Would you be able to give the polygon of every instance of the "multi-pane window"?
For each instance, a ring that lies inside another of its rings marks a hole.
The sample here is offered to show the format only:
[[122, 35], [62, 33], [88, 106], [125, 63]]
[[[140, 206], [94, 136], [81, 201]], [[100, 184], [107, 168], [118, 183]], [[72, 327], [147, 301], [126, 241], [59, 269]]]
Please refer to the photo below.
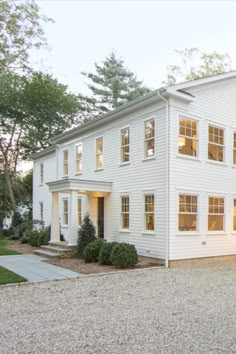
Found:
[[189, 156], [196, 157], [198, 152], [198, 140], [197, 123], [196, 121], [188, 118], [182, 117], [180, 117], [179, 122], [179, 127], [178, 146], [178, 150], [179, 154], [187, 155]]
[[124, 229], [129, 229], [129, 196], [122, 196], [121, 199], [121, 228]]
[[77, 201], [77, 215], [78, 225], [80, 226], [82, 222], [82, 201], [83, 200], [79, 199]]
[[82, 172], [82, 144], [80, 144], [76, 146], [76, 173], [79, 174]]
[[155, 199], [153, 194], [149, 194], [151, 195], [145, 195], [145, 213], [144, 217], [145, 221], [145, 230], [148, 231], [154, 231], [155, 225], [154, 226], [155, 212]]
[[102, 169], [103, 167], [103, 138], [101, 137], [96, 139], [96, 169]]
[[209, 125], [208, 130], [208, 159], [211, 160], [222, 162], [224, 161], [224, 130], [214, 126]]
[[224, 198], [220, 197], [209, 197], [208, 208], [208, 231], [223, 231], [224, 229]]
[[68, 210], [68, 199], [63, 199], [63, 225], [68, 225], [68, 219], [69, 215]]
[[121, 130], [121, 161], [122, 163], [129, 162], [130, 158], [130, 130], [128, 127]]
[[234, 133], [233, 136], [233, 164], [235, 164], [236, 166], [236, 133]]
[[40, 184], [43, 185], [44, 179], [44, 166], [42, 162], [40, 165]]
[[145, 121], [145, 137], [144, 144], [145, 152], [144, 150], [145, 158], [151, 157], [155, 155], [155, 121], [154, 119], [150, 119], [152, 120]]
[[69, 154], [68, 150], [64, 150], [63, 153], [63, 172], [64, 176], [68, 176], [69, 172], [69, 162], [68, 160]]
[[197, 231], [198, 227], [198, 197], [195, 195], [188, 195], [183, 194], [179, 195], [179, 213], [178, 218], [179, 220], [178, 225], [178, 229], [180, 232], [187, 231]]
[[41, 202], [39, 203], [40, 207], [40, 223], [42, 227], [44, 223], [44, 217], [43, 213], [44, 215], [43, 210], [43, 202]]
[[236, 199], [234, 199], [233, 202], [233, 230], [236, 231]]

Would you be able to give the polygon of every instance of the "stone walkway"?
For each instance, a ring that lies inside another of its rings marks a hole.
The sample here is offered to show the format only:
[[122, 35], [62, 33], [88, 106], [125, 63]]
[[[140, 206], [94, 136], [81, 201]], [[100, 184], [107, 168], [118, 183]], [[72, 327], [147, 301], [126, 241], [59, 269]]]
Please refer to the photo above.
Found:
[[44, 258], [34, 255], [15, 255], [11, 256], [0, 256], [0, 266], [8, 269], [25, 278], [31, 282], [39, 282], [53, 280], [59, 280], [64, 279], [75, 278], [79, 277], [79, 273], [74, 272], [69, 270], [43, 262]]

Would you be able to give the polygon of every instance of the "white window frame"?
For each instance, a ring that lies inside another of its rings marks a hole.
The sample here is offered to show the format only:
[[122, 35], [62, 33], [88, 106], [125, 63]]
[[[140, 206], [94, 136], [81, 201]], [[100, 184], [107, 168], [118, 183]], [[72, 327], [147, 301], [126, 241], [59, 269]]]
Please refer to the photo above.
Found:
[[[77, 199], [77, 223], [79, 227], [81, 226], [82, 222], [82, 199], [83, 198], [79, 197]], [[80, 212], [78, 207], [79, 205], [79, 201], [80, 203]], [[79, 214], [80, 216], [80, 224], [79, 221]]]
[[[145, 118], [147, 119], [143, 120], [143, 136], [144, 148], [143, 150], [144, 156], [143, 158], [144, 160], [155, 159], [156, 153], [156, 121], [155, 117], [151, 117], [149, 118]], [[151, 121], [154, 121], [154, 136], [151, 138], [147, 138], [146, 140], [146, 124]], [[147, 156], [146, 151], [147, 141], [149, 141], [152, 140], [154, 141], [154, 154], [151, 156]]]
[[[156, 213], [156, 196], [154, 191], [149, 191], [151, 192], [145, 192], [143, 195], [143, 234], [155, 235], [156, 233], [156, 219], [155, 221]], [[153, 212], [146, 212], [146, 197], [149, 196], [153, 196], [154, 198], [154, 208]], [[154, 229], [152, 230], [150, 230], [146, 229], [146, 214], [153, 214]]]
[[[130, 126], [125, 126], [120, 129], [120, 164], [122, 165], [129, 164], [130, 162]], [[129, 134], [129, 143], [124, 145], [122, 145], [122, 132], [126, 130], [128, 130]], [[127, 161], [123, 161], [123, 149], [128, 146], [129, 148], [129, 160]]]
[[[69, 198], [67, 197], [63, 197], [62, 200], [62, 227], [68, 227], [69, 225]], [[66, 213], [67, 215], [67, 219], [68, 223], [66, 224], [64, 223], [65, 219], [64, 217]], [[65, 206], [64, 202], [67, 202], [67, 212], [65, 212]]]
[[[95, 138], [95, 167], [96, 165], [95, 171], [103, 170], [104, 168], [104, 138], [103, 136], [99, 136]], [[97, 141], [100, 139], [102, 139], [102, 152], [100, 153], [97, 152]], [[102, 167], [98, 167], [98, 159], [97, 161], [98, 156], [100, 156], [101, 154], [103, 158], [102, 162], [103, 161]]]
[[[76, 168], [76, 175], [78, 175], [82, 174], [83, 164], [83, 144], [81, 143], [79, 143], [75, 145], [75, 152]], [[81, 147], [81, 156], [82, 157], [78, 158], [77, 148], [80, 147]], [[81, 168], [79, 172], [77, 168], [78, 160], [80, 163]]]
[[236, 165], [236, 161], [234, 164], [234, 151], [236, 154], [236, 144], [234, 146], [234, 143], [236, 143], [236, 138], [235, 140], [234, 136], [236, 136], [236, 131], [233, 131], [233, 136], [232, 140], [233, 144], [233, 154], [232, 163], [235, 167]]
[[[178, 128], [177, 147], [177, 156], [184, 158], [190, 158], [188, 159], [198, 160], [199, 158], [199, 120], [189, 115], [180, 113], [178, 115]], [[195, 141], [196, 141], [197, 148], [196, 151], [196, 156], [189, 155], [179, 152], [179, 138], [181, 137], [191, 139]], [[196, 122], [197, 139], [186, 135], [181, 135], [180, 132], [180, 122], [181, 118], [192, 121]]]
[[[208, 123], [207, 130], [207, 136], [208, 140], [207, 141], [207, 161], [211, 163], [221, 164], [225, 164], [225, 128], [221, 126], [216, 125], [211, 123]], [[209, 144], [221, 147], [223, 148], [223, 161], [216, 160], [210, 159], [209, 158]], [[210, 127], [218, 129], [223, 131], [223, 145], [218, 143], [212, 142], [209, 141], [209, 129]]]
[[40, 185], [42, 186], [44, 183], [44, 165], [42, 161], [40, 164]]
[[[69, 149], [64, 149], [63, 152], [63, 177], [67, 177], [69, 176]], [[65, 166], [67, 166], [67, 172], [68, 172], [66, 175], [65, 172]], [[65, 160], [65, 152], [67, 152], [67, 160]]]
[[44, 225], [44, 205], [42, 201], [39, 202], [40, 214], [40, 221], [41, 225], [39, 226], [43, 227]]
[[[208, 194], [207, 196], [208, 200], [207, 205], [207, 234], [211, 235], [214, 234], [225, 234], [226, 220], [226, 198], [224, 195], [216, 194]], [[209, 213], [209, 204], [210, 198], [219, 198], [224, 200], [224, 213]], [[209, 215], [222, 215], [223, 217], [223, 230], [209, 230]]]
[[[194, 235], [199, 235], [199, 214], [200, 216], [199, 194], [195, 192], [191, 191], [179, 191], [177, 194], [177, 211], [178, 209], [177, 216], [177, 235], [189, 235], [187, 236]], [[197, 211], [196, 213], [186, 212], [180, 212], [179, 205], [179, 199], [180, 195], [197, 197]], [[184, 231], [179, 230], [179, 216], [180, 214], [195, 215], [196, 215], [197, 224], [196, 225], [196, 230], [194, 231], [182, 230]]]
[[[122, 194], [120, 197], [120, 230], [123, 231], [129, 232], [130, 228], [130, 195], [128, 194]], [[122, 203], [122, 199], [124, 198], [128, 198], [128, 212], [123, 212], [122, 209], [123, 204]], [[128, 228], [124, 228], [123, 225], [123, 216], [126, 214], [128, 214], [128, 220], [129, 226]]]

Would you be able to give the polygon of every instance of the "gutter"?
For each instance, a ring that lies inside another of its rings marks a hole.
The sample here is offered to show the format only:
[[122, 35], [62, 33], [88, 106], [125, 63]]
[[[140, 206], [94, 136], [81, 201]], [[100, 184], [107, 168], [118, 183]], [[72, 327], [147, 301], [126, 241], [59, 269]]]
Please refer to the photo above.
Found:
[[166, 229], [166, 233], [165, 252], [165, 265], [167, 269], [169, 266], [169, 99], [164, 98], [162, 95], [163, 92], [166, 92], [166, 90], [161, 90], [163, 91], [158, 91], [157, 94], [161, 100], [163, 100], [166, 104], [166, 169], [165, 173], [166, 177]]

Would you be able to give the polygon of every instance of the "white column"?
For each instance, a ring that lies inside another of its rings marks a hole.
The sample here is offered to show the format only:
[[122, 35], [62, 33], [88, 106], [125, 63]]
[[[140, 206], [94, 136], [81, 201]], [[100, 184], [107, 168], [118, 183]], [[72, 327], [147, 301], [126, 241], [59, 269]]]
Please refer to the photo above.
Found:
[[51, 229], [50, 242], [60, 242], [60, 238], [59, 221], [59, 193], [57, 192], [53, 192], [52, 195], [52, 216]]
[[70, 199], [69, 218], [69, 222], [68, 245], [75, 245], [77, 244], [78, 232], [78, 219], [77, 202], [78, 196], [77, 191], [71, 191]]

